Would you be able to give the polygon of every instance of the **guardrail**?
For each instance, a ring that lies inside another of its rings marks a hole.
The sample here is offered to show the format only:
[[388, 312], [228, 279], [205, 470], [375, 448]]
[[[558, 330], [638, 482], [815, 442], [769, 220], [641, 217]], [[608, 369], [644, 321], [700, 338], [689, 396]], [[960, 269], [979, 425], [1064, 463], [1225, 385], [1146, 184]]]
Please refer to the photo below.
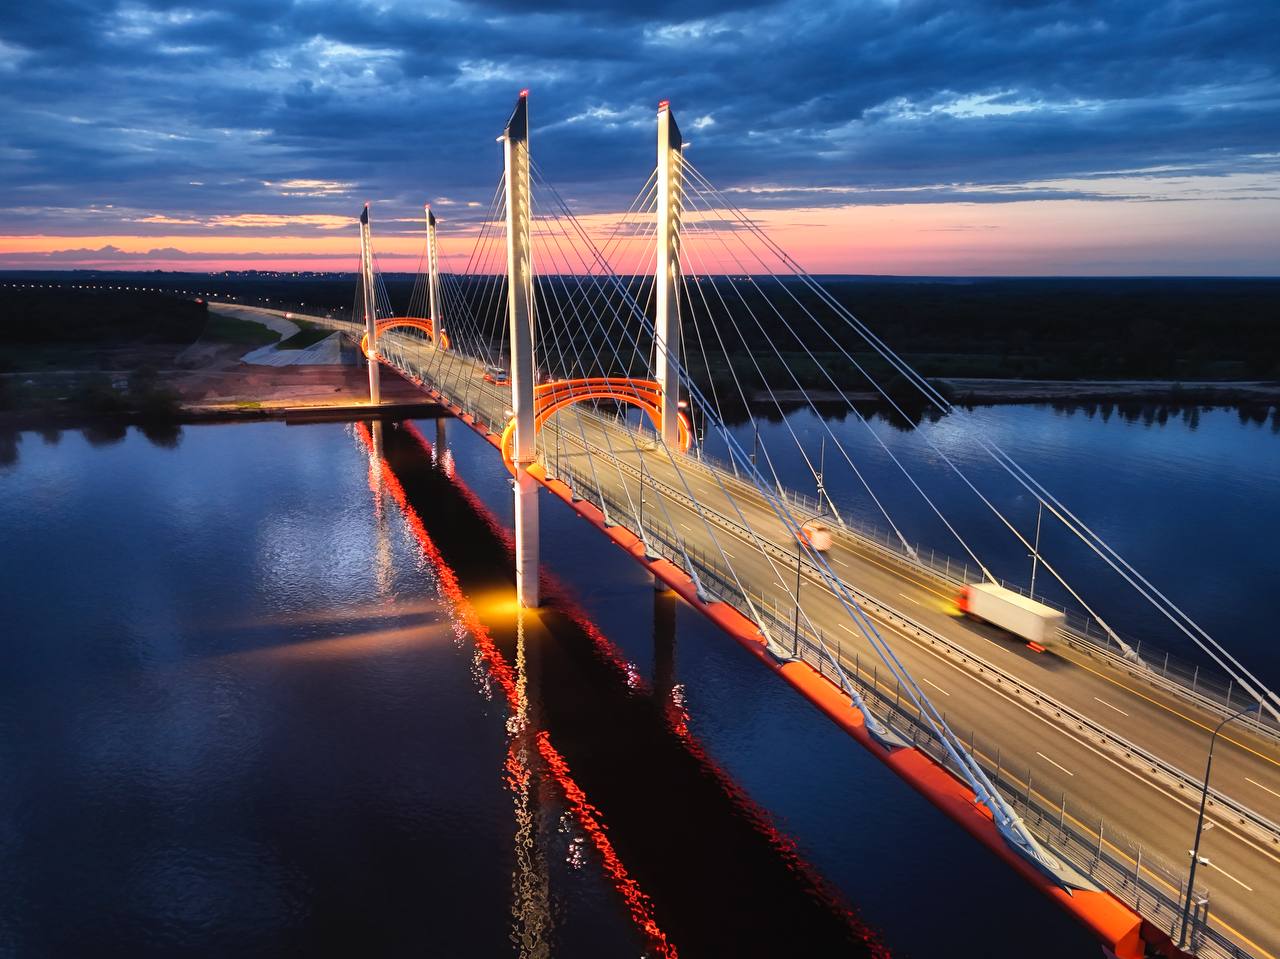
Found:
[[[991, 750], [979, 750], [976, 732], [969, 731], [970, 749], [1001, 793], [1041, 842], [1169, 934], [1176, 937], [1186, 889], [1183, 877], [1113, 827], [1108, 833], [1104, 818], [1064, 792], [1056, 808], [1034, 790], [1030, 767], [1021, 781], [1003, 763], [998, 743], [992, 761]], [[642, 524], [630, 504], [619, 501], [573, 467], [557, 464], [557, 470], [579, 497], [594, 503], [612, 521], [637, 530], [649, 550], [692, 572], [712, 598], [731, 604], [773, 635], [793, 635], [792, 653], [838, 686], [854, 685], [875, 715], [956, 776], [960, 771], [932, 730], [903, 701], [898, 687], [890, 700], [879, 681], [877, 664], [868, 676], [856, 653], [851, 675], [838, 641], [834, 659], [822, 636], [784, 616], [780, 605], [744, 588], [734, 574], [699, 549], [683, 542], [668, 525], [650, 518]], [[1040, 705], [1112, 745], [1137, 756], [1155, 771], [1198, 787], [1186, 774], [1051, 699], [897, 611], [853, 589], [862, 604], [995, 675]], [[1208, 918], [1208, 895], [1198, 890], [1192, 926], [1191, 952], [1200, 956], [1246, 959], [1252, 955], [1210, 925]], [[883, 546], [841, 518], [840, 526], [916, 570], [924, 568], [957, 586], [968, 579], [968, 566], [944, 559], [941, 569], [917, 552], [915, 556], [899, 555], [888, 536]], [[426, 373], [397, 343], [384, 341], [383, 355], [405, 373], [422, 382]], [[821, 513], [821, 505], [791, 491], [781, 491], [792, 504], [809, 513]], [[458, 405], [469, 409], [469, 398], [432, 379], [431, 385]], [[339, 320], [314, 318], [326, 325], [358, 336], [359, 326]], [[495, 433], [506, 425], [477, 410], [473, 417]], [[647, 480], [682, 502], [689, 498], [649, 475]], [[763, 545], [789, 564], [794, 558], [769, 544]], [[811, 564], [801, 563], [813, 579], [819, 573]], [[721, 524], [738, 525], [719, 514], [713, 514]], [[1228, 797], [1219, 797], [1225, 807], [1235, 806]], [[1263, 820], [1264, 827], [1275, 833], [1277, 828]]]
[[[1138, 658], [1136, 663], [1091, 616], [1082, 615], [1041, 594], [1032, 598], [1062, 611], [1067, 620], [1059, 635], [1069, 647], [1137, 680], [1190, 701], [1223, 718], [1252, 701], [1233, 681], [1212, 669], [1185, 661], [1145, 641], [1121, 637]], [[782, 486], [777, 491], [787, 502], [808, 516], [823, 518], [839, 527], [838, 532], [853, 538], [857, 545], [912, 573], [928, 575], [946, 588], [953, 589], [982, 578], [981, 572], [964, 561], [918, 543], [913, 546], [882, 527], [855, 517], [849, 509], [833, 510], [833, 505]], [[426, 370], [407, 349], [418, 342], [391, 331], [380, 336], [381, 352], [399, 368], [420, 381], [431, 380], [434, 387], [449, 396], [459, 406], [470, 409], [469, 395], [459, 394], [437, 381], [438, 370]], [[738, 467], [698, 449], [683, 456], [682, 462], [709, 471], [738, 476]], [[1268, 716], [1244, 715], [1236, 720], [1238, 726], [1280, 743], [1280, 726]], [[358, 339], [364, 326], [348, 320], [310, 314], [294, 314], [309, 321], [346, 332]], [[475, 413], [492, 432], [500, 432], [504, 425], [481, 412]], [[1002, 579], [1001, 585], [1026, 595], [1031, 595], [1022, 585]], [[282, 314], [285, 310], [250, 306], [254, 310]]]
[[[1162, 780], [1164, 785], [1193, 796], [1201, 790], [1201, 780], [1136, 744], [1087, 716], [1065, 705], [1026, 682], [889, 605], [846, 583], [846, 587], [862, 607], [927, 641], [973, 671], [995, 677], [1002, 687], [1014, 692], [1060, 726], [1076, 726], [1076, 732], [1086, 732], [1120, 761]], [[821, 586], [825, 585], [820, 571], [813, 564], [753, 533], [734, 520], [694, 502], [684, 493], [661, 482], [649, 471], [643, 479], [654, 489], [706, 517], [745, 541], [754, 542], [789, 567], [798, 562], [810, 580]], [[1271, 846], [1280, 848], [1280, 826], [1225, 793], [1210, 789], [1210, 804], [1233, 815], [1236, 825], [1246, 829]], [[625, 461], [617, 460], [616, 465], [640, 481], [640, 472]], [[634, 530], [643, 538], [648, 534], [643, 528]], [[608, 452], [592, 446], [594, 451], [608, 456]], [[794, 619], [794, 603], [789, 607]]]
[[[1056, 806], [1034, 789], [1030, 767], [1022, 779], [1003, 763], [998, 743], [980, 743], [974, 731], [969, 732], [970, 749], [998, 790], [1041, 842], [1169, 935], [1177, 937], [1186, 889], [1184, 876], [1107, 822], [1086, 804], [1063, 793]], [[764, 636], [793, 636], [792, 656], [809, 664], [838, 687], [856, 688], [876, 717], [953, 774], [964, 778], [931, 728], [918, 717], [896, 683], [891, 697], [878, 678], [878, 664], [866, 668], [856, 656], [851, 672], [838, 641], [834, 657], [823, 637], [785, 617], [781, 609], [762, 595], [743, 590], [735, 576], [702, 551], [683, 542], [667, 524], [648, 519], [641, 538], [652, 555], [660, 556], [693, 573], [710, 599], [728, 603], [764, 628]], [[1203, 957], [1245, 959], [1253, 955], [1208, 923], [1208, 894], [1197, 888], [1197, 906], [1192, 919], [1190, 952]], [[630, 505], [603, 491], [573, 466], [562, 466], [560, 479], [566, 480], [577, 497], [592, 503], [615, 523], [634, 530], [640, 525]]]
[[[1060, 633], [1062, 640], [1075, 651], [1100, 661], [1119, 673], [1190, 701], [1224, 719], [1251, 700], [1231, 680], [1201, 666], [1188, 664], [1146, 642], [1126, 640], [1139, 659], [1130, 658], [1091, 617], [1083, 616], [1040, 594], [1036, 599], [1063, 611], [1066, 622]], [[912, 546], [889, 531], [851, 516], [847, 510], [834, 514], [829, 505], [782, 486], [777, 493], [807, 516], [821, 516], [839, 526], [838, 532], [850, 537], [863, 549], [868, 549], [907, 572], [928, 575], [945, 588], [954, 589], [982, 578], [979, 570], [962, 561], [919, 544]], [[407, 339], [401, 344], [399, 334], [389, 333], [382, 336], [383, 353], [402, 369], [421, 380], [433, 378], [435, 372], [424, 369], [400, 347], [417, 342]], [[682, 456], [682, 464], [722, 475], [737, 474], [737, 468], [699, 451]], [[1239, 726], [1280, 743], [1280, 727], [1269, 718], [1245, 715], [1236, 720]], [[348, 321], [311, 317], [316, 321], [357, 335], [364, 328]], [[433, 379], [433, 385], [460, 406], [471, 410], [470, 396], [457, 394]], [[501, 432], [506, 422], [497, 422], [481, 411], [473, 413], [491, 432]], [[1019, 584], [1001, 580], [1004, 587], [1029, 595]], [[620, 420], [617, 425], [631, 428]]]
[[[1135, 662], [1092, 617], [1081, 614], [1052, 599], [1036, 593], [1032, 598], [1063, 612], [1066, 622], [1060, 633], [1062, 640], [1080, 653], [1105, 662], [1107, 666], [1130, 677], [1190, 701], [1224, 719], [1254, 701], [1234, 681], [1211, 668], [1189, 663], [1143, 640], [1120, 636], [1139, 659]], [[860, 545], [905, 571], [931, 576], [940, 586], [955, 591], [967, 583], [983, 581], [983, 573], [967, 562], [918, 543], [911, 545], [887, 529], [853, 516], [848, 509], [834, 509], [832, 505], [783, 486], [775, 491], [808, 518], [821, 518]], [[705, 453], [697, 452], [684, 455], [681, 463], [738, 477], [740, 470], [734, 464]], [[1280, 743], [1280, 726], [1270, 716], [1243, 716], [1236, 720], [1238, 725]], [[1019, 584], [1001, 578], [1000, 585], [1030, 597], [1031, 592]]]

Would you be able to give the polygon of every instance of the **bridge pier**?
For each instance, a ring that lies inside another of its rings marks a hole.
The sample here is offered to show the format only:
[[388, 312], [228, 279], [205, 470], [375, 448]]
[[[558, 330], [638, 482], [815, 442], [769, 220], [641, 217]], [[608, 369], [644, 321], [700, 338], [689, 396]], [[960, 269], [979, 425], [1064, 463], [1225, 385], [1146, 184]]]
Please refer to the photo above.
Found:
[[514, 424], [513, 462], [515, 470], [515, 563], [517, 599], [522, 608], [540, 606], [538, 575], [539, 545], [538, 483], [526, 472], [535, 459], [534, 326], [530, 232], [532, 212], [529, 170], [529, 134], [527, 110], [527, 92], [521, 93], [503, 135], [507, 209], [508, 311], [510, 327], [510, 375]]
[[369, 204], [365, 203], [360, 217], [361, 267], [363, 298], [363, 309], [368, 349], [365, 359], [367, 363], [370, 401], [372, 405], [380, 405], [380, 370], [376, 355], [376, 305], [369, 211]]
[[655, 577], [653, 641], [653, 687], [655, 698], [665, 706], [670, 703], [676, 682], [675, 661], [677, 594]]

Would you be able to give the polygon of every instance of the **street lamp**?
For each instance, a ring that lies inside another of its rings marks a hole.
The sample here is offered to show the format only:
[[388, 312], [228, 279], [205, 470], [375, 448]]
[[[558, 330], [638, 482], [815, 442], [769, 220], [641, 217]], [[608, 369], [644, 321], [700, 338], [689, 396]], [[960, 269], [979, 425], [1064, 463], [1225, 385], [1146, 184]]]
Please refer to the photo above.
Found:
[[1260, 703], [1254, 703], [1244, 707], [1221, 721], [1214, 730], [1210, 738], [1195, 838], [1191, 855], [1191, 864], [1178, 944], [1180, 949], [1185, 945], [1186, 941], [1194, 889], [1194, 881], [1199, 860], [1199, 850], [1203, 830], [1214, 748], [1219, 733], [1229, 723], [1245, 714], [1260, 709]]
[[803, 525], [797, 538], [797, 582], [795, 594], [795, 610], [793, 640], [793, 654], [798, 648], [798, 634], [800, 610], [800, 595], [802, 570], [801, 565], [803, 548], [806, 544], [819, 553], [830, 549], [832, 544], [832, 536], [828, 527], [823, 523], [816, 520], [811, 520]]

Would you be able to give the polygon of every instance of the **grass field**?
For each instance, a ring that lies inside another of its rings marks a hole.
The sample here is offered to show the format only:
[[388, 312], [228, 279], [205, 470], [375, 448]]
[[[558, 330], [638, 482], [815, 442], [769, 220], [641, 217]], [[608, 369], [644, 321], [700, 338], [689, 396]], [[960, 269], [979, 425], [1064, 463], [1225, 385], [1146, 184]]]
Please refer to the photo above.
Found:
[[278, 333], [258, 323], [239, 319], [223, 314], [211, 311], [201, 336], [202, 340], [222, 342], [254, 347], [276, 343], [280, 337]]
[[291, 350], [299, 350], [311, 346], [332, 334], [333, 330], [324, 327], [308, 321], [295, 318], [291, 319], [299, 328], [298, 332], [278, 344], [278, 349]]

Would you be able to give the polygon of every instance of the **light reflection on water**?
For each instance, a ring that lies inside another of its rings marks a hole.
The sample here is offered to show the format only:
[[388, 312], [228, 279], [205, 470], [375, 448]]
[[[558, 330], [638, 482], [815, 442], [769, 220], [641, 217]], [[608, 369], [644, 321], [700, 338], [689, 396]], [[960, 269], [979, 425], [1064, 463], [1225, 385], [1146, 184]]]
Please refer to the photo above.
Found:
[[[56, 445], [26, 433], [0, 478], [0, 573], [7, 621], [0, 642], [0, 769], [0, 953], [7, 955], [362, 954], [428, 950], [457, 956], [510, 953], [511, 876], [516, 865], [512, 796], [503, 777], [508, 748], [505, 710], [477, 695], [469, 667], [472, 650], [441, 610], [434, 577], [394, 505], [380, 504], [350, 427], [261, 425], [187, 428], [176, 446], [156, 447], [132, 430], [118, 443], [66, 433]], [[597, 869], [569, 868], [570, 839], [542, 828], [559, 939], [569, 955], [635, 953], [637, 939]], [[558, 816], [552, 796], [535, 796], [532, 816]]]
[[[635, 954], [643, 946], [578, 821], [538, 783], [537, 767], [481, 652], [440, 607], [438, 578], [351, 427], [262, 425], [187, 428], [170, 447], [155, 447], [132, 430], [122, 439], [66, 433], [54, 444], [25, 433], [0, 473], [0, 580], [9, 617], [0, 646], [0, 769], [0, 951], [26, 955], [98, 953], [391, 951], [421, 941], [456, 955], [542, 954], [550, 941], [557, 955]], [[807, 856], [905, 952], [938, 955], [961, 925], [993, 956], [1021, 955], [1032, 937], [1043, 955], [1064, 957], [1088, 946], [1077, 931], [994, 864], [975, 859], [968, 841], [681, 604], [665, 609], [638, 568], [559, 505], [543, 506], [547, 562], [601, 630], [588, 647], [609, 671], [553, 655], [539, 675], [554, 688], [575, 689], [568, 676], [620, 677], [621, 698], [600, 701], [620, 715], [654, 693], [662, 723], [697, 740], [747, 794], [780, 818]], [[1280, 474], [1280, 439], [1225, 412], [1160, 425], [1059, 414], [1045, 408], [999, 408], [966, 413], [1091, 518], [1135, 561], [1155, 554], [1157, 580], [1186, 582], [1167, 560], [1189, 544], [1205, 560], [1194, 599], [1211, 610], [1206, 626], [1258, 637], [1267, 546], [1249, 530], [1280, 527], [1266, 479]], [[471, 486], [452, 512], [484, 505], [510, 523], [509, 479], [491, 448], [457, 423], [448, 424], [451, 449], [428, 456]], [[504, 655], [525, 662], [509, 585], [488, 575], [469, 579], [470, 606], [512, 642]], [[671, 839], [668, 822], [631, 816], [610, 797], [612, 835], [629, 867], [649, 869], [644, 851]], [[1009, 907], [978, 911], [951, 895], [959, 875]], [[554, 700], [538, 707], [583, 758], [607, 750], [576, 739]], [[664, 868], [696, 871], [698, 839], [687, 839]], [[879, 422], [885, 438], [927, 470], [929, 455]], [[925, 427], [960, 455], [957, 419]], [[858, 455], [884, 481], [893, 467], [868, 443]], [[732, 914], [726, 906], [707, 888], [706, 915]], [[456, 516], [432, 516], [427, 502], [422, 515], [447, 533]], [[915, 905], [923, 895], [936, 921], [922, 925]], [[601, 776], [591, 761], [573, 759], [575, 774]], [[663, 902], [662, 869], [644, 887]], [[681, 928], [675, 942], [697, 941], [707, 930]], [[691, 810], [691, 834], [715, 825]], [[588, 795], [611, 797], [606, 777]], [[799, 413], [796, 432], [817, 436]]]

